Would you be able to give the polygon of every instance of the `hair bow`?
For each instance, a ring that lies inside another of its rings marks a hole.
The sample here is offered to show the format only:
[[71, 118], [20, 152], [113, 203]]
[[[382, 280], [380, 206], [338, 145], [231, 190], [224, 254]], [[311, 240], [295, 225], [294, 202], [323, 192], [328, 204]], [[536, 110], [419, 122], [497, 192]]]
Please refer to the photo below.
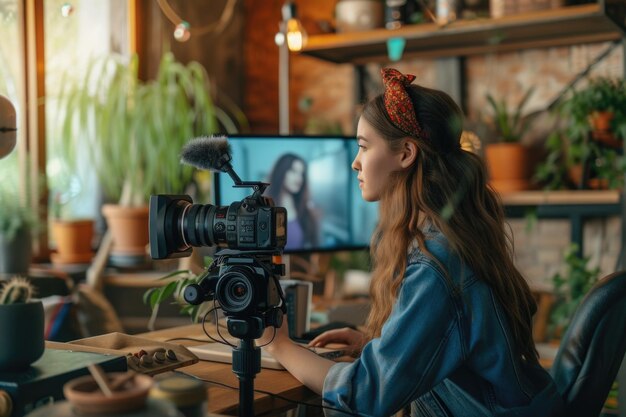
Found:
[[416, 78], [413, 74], [403, 74], [397, 70], [392, 68], [383, 68], [381, 71], [385, 89], [384, 96], [384, 102], [387, 113], [390, 119], [395, 126], [412, 137], [420, 137], [421, 129], [417, 120], [413, 103], [406, 89]]

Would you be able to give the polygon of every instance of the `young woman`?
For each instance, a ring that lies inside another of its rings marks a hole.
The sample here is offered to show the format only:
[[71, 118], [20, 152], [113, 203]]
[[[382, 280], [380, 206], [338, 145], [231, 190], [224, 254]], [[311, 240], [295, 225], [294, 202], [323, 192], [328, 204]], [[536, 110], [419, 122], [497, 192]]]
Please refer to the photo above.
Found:
[[[461, 149], [462, 113], [450, 97], [442, 92], [410, 84], [415, 76], [404, 75], [393, 69], [383, 69], [384, 93], [365, 105], [357, 130], [359, 151], [353, 163], [364, 200], [380, 202], [380, 221], [371, 243], [373, 262], [371, 293], [372, 307], [365, 334], [348, 329], [326, 332], [311, 342], [312, 346], [322, 346], [330, 342], [346, 342], [358, 355], [353, 363], [333, 363], [293, 344], [283, 326], [266, 348], [297, 378], [322, 396], [326, 405], [363, 416], [386, 416], [410, 407], [411, 416], [550, 416], [559, 414], [562, 401], [550, 376], [540, 367], [531, 332], [531, 320], [536, 308], [528, 286], [513, 264], [511, 244], [505, 232], [502, 208], [498, 198], [487, 185], [485, 167], [479, 157]], [[274, 331], [269, 328], [260, 342], [271, 340]], [[327, 415], [344, 415], [334, 411], [326, 411]]]
[[318, 228], [316, 216], [310, 206], [310, 201], [307, 176], [307, 164], [302, 158], [294, 154], [288, 153], [281, 156], [276, 162], [268, 178], [269, 186], [266, 195], [273, 198], [275, 204], [286, 208], [288, 212], [287, 239], [285, 249], [315, 247], [318, 242]]

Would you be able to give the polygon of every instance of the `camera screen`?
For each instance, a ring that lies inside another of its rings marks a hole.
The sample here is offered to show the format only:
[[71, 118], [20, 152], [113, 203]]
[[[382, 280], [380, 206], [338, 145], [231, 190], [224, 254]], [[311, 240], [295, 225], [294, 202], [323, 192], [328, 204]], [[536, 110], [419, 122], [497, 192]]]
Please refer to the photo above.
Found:
[[[245, 181], [262, 181], [271, 183], [264, 195], [272, 197], [276, 206], [287, 208], [287, 242], [284, 252], [323, 251], [365, 248], [368, 244], [378, 219], [377, 204], [363, 201], [355, 173], [350, 166], [358, 150], [355, 138], [336, 136], [332, 137], [304, 136], [228, 136], [232, 151], [232, 164], [235, 171]], [[216, 174], [215, 179], [216, 205], [226, 205], [250, 195], [250, 189], [232, 187], [232, 181], [227, 174]]]

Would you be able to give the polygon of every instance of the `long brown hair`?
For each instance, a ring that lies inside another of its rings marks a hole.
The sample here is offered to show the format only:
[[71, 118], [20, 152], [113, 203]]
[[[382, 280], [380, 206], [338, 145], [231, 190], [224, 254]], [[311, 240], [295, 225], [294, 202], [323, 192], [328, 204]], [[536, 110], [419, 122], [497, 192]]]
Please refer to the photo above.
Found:
[[[532, 316], [536, 310], [536, 305], [527, 283], [513, 264], [513, 242], [505, 226], [503, 209], [498, 196], [488, 185], [485, 165], [479, 157], [460, 148], [460, 136], [462, 132], [462, 112], [450, 97], [443, 92], [411, 84], [407, 89], [422, 130], [420, 137], [415, 139], [419, 149], [416, 160], [408, 169], [393, 174], [390, 183], [379, 200], [380, 220], [372, 239], [371, 251], [373, 263], [373, 276], [371, 288], [372, 308], [367, 321], [368, 334], [370, 338], [379, 336], [382, 326], [390, 314], [406, 268], [407, 248], [415, 239], [425, 251], [425, 236], [421, 228], [426, 224], [432, 224], [447, 237], [450, 246], [479, 278], [490, 286], [507, 317], [515, 345], [525, 358], [536, 360], [537, 354], [532, 337]], [[362, 117], [385, 139], [392, 150], [398, 151], [402, 139], [407, 138], [407, 134], [395, 127], [388, 118], [382, 95], [368, 102], [363, 109]]]
[[308, 183], [308, 165], [306, 161], [299, 156], [292, 153], [287, 153], [280, 156], [274, 165], [268, 179], [270, 184], [265, 194], [273, 199], [276, 204], [280, 204], [280, 197], [287, 172], [290, 170], [295, 161], [300, 161], [304, 167], [303, 180], [301, 189], [297, 193], [292, 194], [297, 212], [297, 219], [303, 230], [307, 246], [316, 246], [318, 242], [318, 229], [316, 216], [309, 206], [310, 198]]

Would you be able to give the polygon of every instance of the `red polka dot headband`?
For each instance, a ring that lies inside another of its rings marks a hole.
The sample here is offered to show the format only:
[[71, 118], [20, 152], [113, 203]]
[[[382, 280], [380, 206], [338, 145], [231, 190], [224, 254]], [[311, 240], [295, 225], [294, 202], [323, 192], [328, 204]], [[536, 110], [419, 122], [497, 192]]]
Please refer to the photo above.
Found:
[[398, 128], [409, 135], [416, 138], [420, 136], [421, 130], [415, 114], [414, 106], [406, 89], [416, 78], [414, 75], [408, 74], [404, 75], [397, 70], [392, 68], [383, 68], [381, 71], [385, 89], [384, 96], [384, 102], [387, 113], [393, 124]]

